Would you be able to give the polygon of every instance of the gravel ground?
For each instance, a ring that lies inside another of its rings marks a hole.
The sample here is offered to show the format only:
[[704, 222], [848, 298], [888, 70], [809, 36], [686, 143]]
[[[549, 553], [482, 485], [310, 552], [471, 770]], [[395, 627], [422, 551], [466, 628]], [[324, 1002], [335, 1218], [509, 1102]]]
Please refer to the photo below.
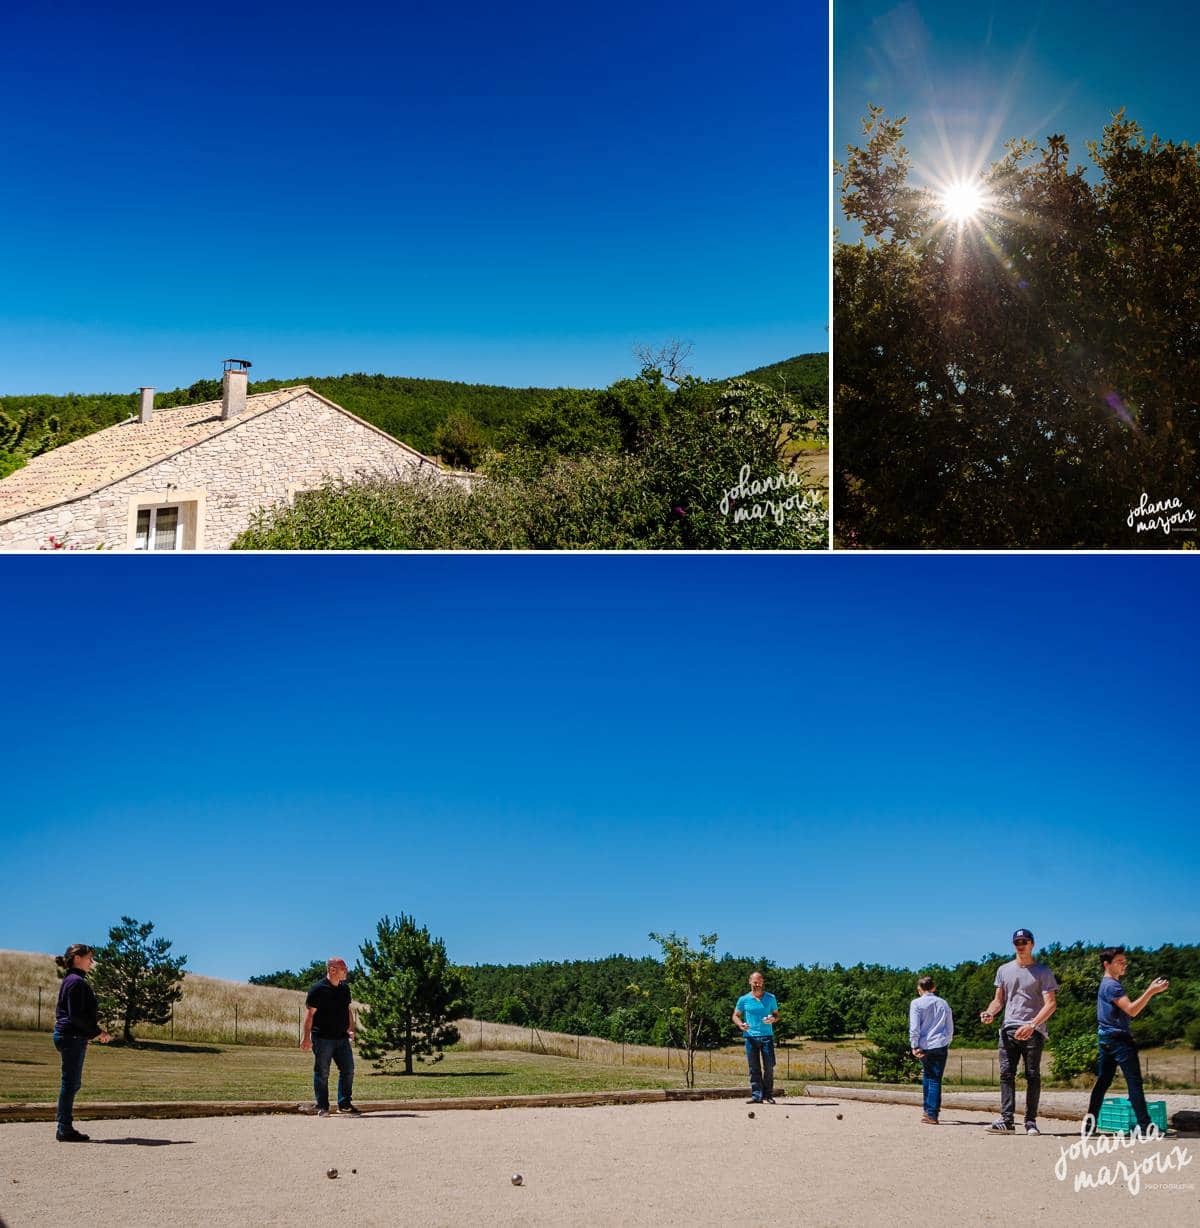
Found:
[[1076, 1192], [1072, 1178], [1081, 1170], [1097, 1176], [1105, 1165], [1200, 1150], [1197, 1140], [1163, 1140], [1110, 1155], [1066, 1162], [1066, 1180], [1055, 1179], [1056, 1161], [1078, 1137], [1068, 1123], [1047, 1122], [1042, 1138], [988, 1136], [981, 1128], [991, 1114], [948, 1109], [939, 1128], [921, 1126], [916, 1108], [844, 1100], [837, 1104], [805, 1098], [754, 1109], [734, 1100], [637, 1106], [372, 1114], [360, 1119], [275, 1117], [83, 1122], [91, 1144], [57, 1145], [50, 1123], [0, 1124], [0, 1214], [9, 1228], [78, 1223], [90, 1226], [289, 1225], [306, 1221], [371, 1225], [608, 1225], [723, 1224], [747, 1214], [778, 1225], [937, 1225], [1037, 1223], [1086, 1226], [1114, 1216], [1165, 1225], [1200, 1224], [1200, 1163], [1144, 1178], [1136, 1196], [1125, 1183]]

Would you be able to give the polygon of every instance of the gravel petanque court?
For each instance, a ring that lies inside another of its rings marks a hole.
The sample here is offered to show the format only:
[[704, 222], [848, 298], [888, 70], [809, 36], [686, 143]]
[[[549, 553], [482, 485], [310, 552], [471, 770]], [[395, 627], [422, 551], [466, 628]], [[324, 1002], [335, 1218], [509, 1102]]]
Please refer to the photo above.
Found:
[[1066, 1180], [1055, 1179], [1056, 1160], [1079, 1137], [1070, 1123], [1046, 1120], [1041, 1138], [989, 1136], [982, 1129], [992, 1114], [950, 1110], [937, 1128], [919, 1125], [917, 1108], [843, 1100], [838, 1105], [798, 1098], [754, 1109], [732, 1100], [594, 1107], [375, 1113], [359, 1119], [288, 1116], [79, 1121], [92, 1143], [57, 1144], [52, 1122], [0, 1124], [0, 1216], [9, 1228], [87, 1224], [88, 1228], [209, 1225], [292, 1225], [305, 1222], [377, 1225], [604, 1225], [723, 1224], [747, 1214], [778, 1225], [1012, 1225], [1015, 1205], [1023, 1222], [1066, 1226], [1131, 1216], [1146, 1224], [1181, 1225], [1200, 1222], [1200, 1164], [1146, 1177], [1136, 1197], [1123, 1185], [1074, 1191], [1074, 1173], [1183, 1148], [1194, 1157], [1198, 1140], [1173, 1138], [1106, 1156], [1068, 1162]]

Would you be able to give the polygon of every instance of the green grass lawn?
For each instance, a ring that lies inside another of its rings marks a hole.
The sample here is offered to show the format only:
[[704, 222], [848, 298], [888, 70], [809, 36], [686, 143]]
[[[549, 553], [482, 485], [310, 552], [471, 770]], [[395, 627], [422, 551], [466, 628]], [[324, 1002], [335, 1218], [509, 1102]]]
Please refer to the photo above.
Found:
[[[79, 1101], [216, 1100], [311, 1100], [311, 1056], [296, 1048], [151, 1042], [133, 1048], [89, 1045]], [[507, 1050], [448, 1052], [442, 1062], [418, 1064], [414, 1076], [382, 1074], [356, 1054], [355, 1098], [364, 1100], [515, 1095], [629, 1089], [683, 1087], [683, 1072], [635, 1066], [618, 1066]], [[56, 1099], [60, 1076], [60, 1061], [47, 1033], [0, 1031], [0, 1100], [11, 1102], [42, 1102]], [[741, 1080], [727, 1073], [697, 1071], [698, 1086], [732, 1086]]]

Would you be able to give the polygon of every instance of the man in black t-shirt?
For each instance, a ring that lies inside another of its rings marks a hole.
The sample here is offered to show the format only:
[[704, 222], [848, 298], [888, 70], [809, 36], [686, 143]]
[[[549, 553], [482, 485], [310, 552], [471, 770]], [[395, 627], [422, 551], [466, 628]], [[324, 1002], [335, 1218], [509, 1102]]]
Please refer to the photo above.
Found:
[[300, 1047], [305, 1050], [311, 1049], [314, 1056], [314, 1072], [315, 1114], [326, 1118], [330, 1113], [328, 1082], [331, 1063], [336, 1064], [338, 1071], [338, 1113], [354, 1116], [361, 1115], [351, 1102], [354, 1065], [352, 1046], [355, 1030], [347, 965], [341, 957], [327, 960], [327, 974], [310, 988], [306, 1000], [307, 1008]]

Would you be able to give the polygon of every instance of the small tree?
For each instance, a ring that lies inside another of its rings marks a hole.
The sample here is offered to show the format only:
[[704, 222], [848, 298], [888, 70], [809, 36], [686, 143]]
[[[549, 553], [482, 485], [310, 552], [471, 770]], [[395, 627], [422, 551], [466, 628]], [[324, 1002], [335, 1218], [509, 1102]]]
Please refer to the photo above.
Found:
[[384, 917], [377, 925], [376, 942], [363, 942], [355, 995], [368, 1008], [358, 1026], [361, 1051], [381, 1071], [399, 1059], [386, 1056], [392, 1052], [403, 1052], [405, 1074], [413, 1074], [413, 1055], [441, 1054], [444, 1047], [456, 1043], [460, 1035], [453, 1022], [467, 1013], [465, 978], [459, 969], [449, 964], [443, 940], [431, 938], [427, 928], [418, 927], [413, 917], [402, 914], [395, 918]]
[[673, 931], [665, 936], [652, 932], [649, 936], [661, 946], [663, 952], [665, 985], [675, 1001], [668, 1010], [679, 1025], [686, 1054], [685, 1084], [689, 1088], [694, 1086], [694, 1056], [709, 1007], [715, 993], [718, 971], [715, 956], [717, 934], [700, 934], [699, 949], [693, 949], [686, 938], [679, 937]]
[[187, 956], [170, 956], [172, 941], [161, 937], [151, 940], [154, 923], [142, 923], [123, 915], [119, 924], [110, 928], [108, 944], [97, 949], [93, 984], [99, 1000], [101, 1015], [114, 1030], [120, 1020], [123, 1042], [133, 1042], [133, 1027], [140, 1022], [162, 1025], [169, 1022], [174, 1004], [182, 998], [183, 969]]
[[908, 1019], [902, 1011], [880, 1006], [871, 1016], [865, 1037], [876, 1047], [871, 1050], [862, 1050], [868, 1075], [873, 1079], [882, 1082], [914, 1082], [920, 1072], [920, 1062], [912, 1055], [909, 1040]]
[[435, 432], [434, 441], [436, 450], [448, 464], [460, 468], [475, 469], [483, 455], [487, 442], [480, 424], [468, 413], [456, 411], [450, 414]]

